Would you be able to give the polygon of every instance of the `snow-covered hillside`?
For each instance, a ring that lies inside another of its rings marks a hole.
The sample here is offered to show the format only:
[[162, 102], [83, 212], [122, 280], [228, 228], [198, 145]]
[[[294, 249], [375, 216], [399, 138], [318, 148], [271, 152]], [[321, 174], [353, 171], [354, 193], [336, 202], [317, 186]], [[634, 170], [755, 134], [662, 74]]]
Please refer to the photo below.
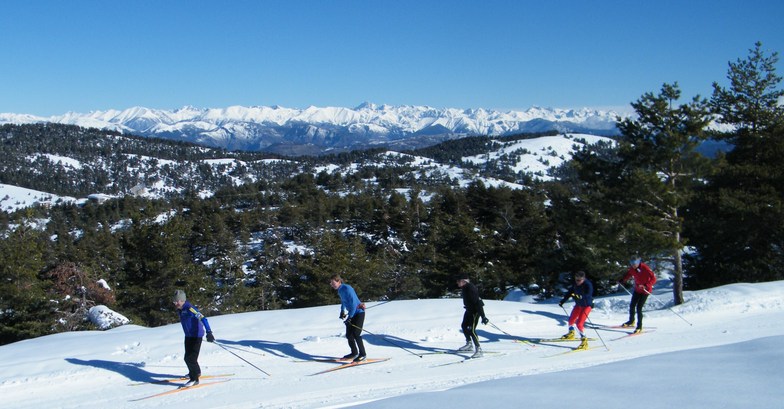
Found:
[[[536, 180], [550, 180], [552, 170], [571, 159], [574, 152], [587, 144], [594, 144], [598, 142], [612, 142], [610, 138], [584, 134], [563, 134], [505, 142], [496, 142], [486, 153], [461, 158], [463, 163], [483, 168], [487, 166], [508, 167], [515, 173], [525, 174]], [[524, 185], [481, 175], [474, 169], [468, 169], [458, 166], [441, 164], [429, 158], [392, 151], [388, 151], [369, 159], [364, 163], [354, 163], [347, 165], [321, 165], [314, 168], [314, 175], [323, 172], [347, 175], [360, 171], [363, 166], [380, 167], [411, 166], [414, 180], [433, 180], [448, 179], [459, 186], [464, 187], [475, 181], [481, 181], [487, 186], [521, 189]], [[158, 198], [183, 190], [169, 185], [172, 178], [158, 174], [165, 165], [187, 167], [184, 161], [177, 163], [165, 159], [134, 155], [124, 155], [133, 159], [135, 164], [126, 170], [139, 179], [139, 183], [146, 178], [156, 179], [157, 183], [141, 186], [122, 194]], [[61, 197], [51, 194], [0, 183], [0, 209], [9, 212], [35, 205], [48, 205], [62, 201], [70, 202], [78, 200], [71, 197]], [[189, 168], [207, 165], [217, 174], [223, 175], [234, 186], [257, 181], [262, 177], [252, 173], [248, 164], [238, 159], [226, 158], [205, 160], [192, 163]], [[61, 167], [69, 171], [90, 167], [94, 168], [110, 166], [104, 158], [94, 163], [84, 163], [66, 155], [39, 155], [29, 160], [45, 158], [53, 167]], [[267, 159], [260, 161], [270, 167], [280, 162], [296, 166], [296, 162], [292, 160]], [[215, 192], [208, 190], [200, 190], [200, 197], [210, 197]], [[95, 192], [92, 199], [101, 200], [101, 192]], [[249, 173], [238, 173], [239, 167]], [[88, 198], [80, 198], [78, 202], [84, 202]]]
[[[391, 360], [319, 375], [314, 374], [337, 364], [313, 361], [317, 358], [340, 356], [348, 351], [336, 305], [294, 310], [269, 311], [210, 317], [210, 322], [220, 345], [204, 343], [200, 359], [204, 375], [225, 375], [218, 379], [227, 381], [166, 396], [136, 400], [176, 388], [177, 384], [152, 384], [148, 382], [184, 375], [182, 331], [178, 323], [153, 329], [130, 325], [103, 332], [64, 333], [0, 346], [0, 394], [3, 408], [144, 408], [165, 407], [224, 408], [334, 408], [363, 404], [369, 408], [500, 407], [562, 408], [566, 407], [641, 408], [704, 407], [709, 408], [779, 408], [780, 366], [784, 356], [779, 344], [784, 331], [779, 323], [783, 308], [784, 282], [737, 284], [685, 294], [686, 303], [673, 308], [668, 280], [661, 280], [646, 307], [647, 334], [628, 338], [622, 329], [597, 327], [588, 331], [593, 349], [569, 354], [566, 343], [524, 344], [514, 340], [558, 336], [566, 332], [566, 312], [553, 301], [535, 304], [524, 298], [519, 301], [486, 301], [486, 311], [492, 325], [481, 326], [478, 332], [486, 356], [469, 361], [463, 356], [447, 353], [464, 343], [459, 327], [463, 309], [459, 299], [418, 300], [369, 303], [364, 336], [370, 357]], [[596, 326], [618, 324], [625, 321], [629, 295], [623, 293], [598, 299], [589, 321]]]
[[[0, 184], [0, 211], [11, 213], [17, 210], [36, 205], [45, 206], [68, 203], [77, 201], [77, 198], [59, 196], [52, 194], [16, 186], [4, 184]], [[80, 201], [83, 202], [85, 198]]]
[[21, 123], [50, 122], [113, 130], [146, 136], [154, 136], [187, 141], [220, 148], [243, 150], [270, 150], [275, 145], [313, 145], [324, 149], [352, 149], [382, 145], [389, 142], [405, 140], [410, 148], [426, 146], [447, 139], [475, 135], [500, 136], [530, 132], [557, 131], [612, 135], [618, 133], [615, 124], [619, 114], [615, 112], [587, 109], [570, 110], [534, 107], [524, 111], [499, 111], [480, 109], [435, 108], [423, 106], [395, 106], [366, 103], [353, 108], [333, 107], [311, 107], [300, 109], [278, 107], [254, 107], [202, 108], [186, 107], [170, 110], [135, 107], [123, 110], [96, 111], [88, 113], [70, 113], [46, 118], [14, 113], [0, 113], [0, 123]]

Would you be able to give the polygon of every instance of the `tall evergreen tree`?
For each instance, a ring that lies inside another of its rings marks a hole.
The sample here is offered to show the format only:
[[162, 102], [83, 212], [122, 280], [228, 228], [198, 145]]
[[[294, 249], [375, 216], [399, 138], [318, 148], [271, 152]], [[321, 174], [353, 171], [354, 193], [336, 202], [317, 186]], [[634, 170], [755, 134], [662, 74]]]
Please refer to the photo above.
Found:
[[751, 139], [770, 133], [766, 132], [781, 122], [784, 115], [784, 107], [779, 103], [784, 95], [784, 90], [777, 89], [783, 78], [776, 73], [776, 65], [780, 59], [777, 52], [767, 55], [762, 49], [762, 43], [756, 42], [754, 48], [749, 50], [749, 56], [743, 60], [739, 59], [734, 63], [730, 62], [727, 77], [730, 84], [729, 88], [725, 88], [716, 82], [713, 83], [713, 94], [710, 101], [710, 107], [717, 116], [717, 122], [731, 126], [734, 130], [719, 134], [719, 137], [734, 143], [744, 143], [746, 139]]
[[718, 122], [729, 126], [732, 130], [716, 135], [732, 144], [732, 150], [717, 160], [717, 169], [692, 204], [689, 228], [695, 251], [688, 259], [691, 266], [690, 286], [702, 288], [740, 281], [757, 282], [784, 278], [784, 142], [784, 109], [779, 102], [784, 95], [784, 90], [777, 89], [782, 79], [774, 70], [779, 60], [777, 53], [766, 55], [758, 41], [746, 59], [730, 63], [727, 76], [730, 85], [727, 89], [714, 82], [714, 91], [710, 104]]
[[39, 277], [45, 263], [43, 252], [45, 242], [40, 232], [23, 225], [8, 233], [0, 242], [0, 345], [47, 334], [54, 324], [51, 307], [46, 296], [47, 283]]
[[647, 93], [631, 104], [637, 116], [618, 121], [618, 127], [622, 134], [618, 141], [617, 157], [608, 161], [596, 156], [589, 157], [594, 161], [582, 163], [581, 175], [594, 184], [587, 191], [592, 205], [604, 213], [598, 220], [614, 223], [620, 242], [619, 247], [631, 252], [639, 252], [643, 255], [669, 254], [675, 269], [673, 294], [676, 305], [683, 302], [683, 284], [682, 251], [686, 241], [683, 235], [683, 210], [707, 162], [695, 149], [705, 137], [705, 129], [709, 122], [709, 114], [706, 100], [695, 97], [687, 104], [675, 105], [682, 93], [676, 84], [663, 84], [659, 94]]
[[184, 289], [193, 303], [201, 306], [204, 313], [214, 293], [212, 283], [208, 282], [205, 268], [194, 263], [191, 255], [188, 251], [188, 238], [192, 228], [183, 217], [173, 216], [169, 221], [162, 223], [134, 219], [133, 228], [125, 234], [124, 243], [126, 262], [123, 270], [119, 275], [117, 290], [117, 302], [122, 309], [140, 318], [143, 324], [153, 326], [169, 323], [175, 318], [171, 305], [171, 297], [175, 289]]

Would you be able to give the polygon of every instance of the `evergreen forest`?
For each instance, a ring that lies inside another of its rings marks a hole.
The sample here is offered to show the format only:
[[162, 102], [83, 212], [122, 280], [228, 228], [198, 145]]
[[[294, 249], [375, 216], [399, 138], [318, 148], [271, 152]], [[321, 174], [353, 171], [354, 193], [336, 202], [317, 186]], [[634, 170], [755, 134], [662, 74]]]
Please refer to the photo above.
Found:
[[[364, 302], [457, 296], [455, 275], [467, 272], [485, 299], [501, 299], [515, 287], [542, 298], [560, 296], [571, 272], [584, 270], [600, 293], [615, 292], [630, 255], [637, 254], [658, 271], [672, 271], [674, 305], [684, 302], [683, 291], [739, 282], [784, 280], [784, 95], [776, 69], [780, 57], [756, 43], [746, 56], [728, 63], [727, 78], [714, 82], [711, 96], [683, 96], [677, 83], [667, 83], [630, 103], [636, 115], [618, 120], [619, 137], [605, 143], [584, 146], [545, 180], [512, 170], [503, 160], [474, 166], [460, 158], [485, 153], [501, 142], [557, 134], [551, 133], [506, 137], [474, 136], [392, 156], [383, 149], [347, 152], [328, 156], [284, 157], [256, 152], [233, 152], [70, 125], [36, 124], [0, 126], [0, 182], [61, 196], [88, 199], [0, 212], [0, 345], [57, 332], [96, 329], [85, 316], [92, 306], [105, 305], [145, 327], [176, 322], [170, 297], [180, 287], [207, 316], [252, 311], [317, 306], [339, 302], [326, 280], [337, 272], [355, 288]], [[426, 172], [415, 158], [464, 168], [478, 177], [464, 186], [447, 172]], [[494, 178], [525, 186], [519, 189], [488, 185], [482, 178]], [[707, 156], [700, 148], [715, 142], [726, 148]], [[53, 157], [69, 157], [81, 165], [52, 161]]]

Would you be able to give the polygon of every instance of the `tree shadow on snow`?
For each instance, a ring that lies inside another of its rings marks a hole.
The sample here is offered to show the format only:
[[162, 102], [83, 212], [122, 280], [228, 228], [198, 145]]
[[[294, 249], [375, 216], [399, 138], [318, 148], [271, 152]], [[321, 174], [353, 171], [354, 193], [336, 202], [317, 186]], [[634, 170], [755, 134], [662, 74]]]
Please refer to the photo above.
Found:
[[83, 360], [75, 358], [65, 358], [67, 362], [75, 365], [90, 366], [96, 368], [112, 371], [124, 376], [130, 380], [136, 382], [151, 382], [158, 381], [162, 378], [176, 378], [182, 376], [182, 374], [166, 374], [154, 373], [144, 370], [145, 363], [109, 361], [103, 360]]

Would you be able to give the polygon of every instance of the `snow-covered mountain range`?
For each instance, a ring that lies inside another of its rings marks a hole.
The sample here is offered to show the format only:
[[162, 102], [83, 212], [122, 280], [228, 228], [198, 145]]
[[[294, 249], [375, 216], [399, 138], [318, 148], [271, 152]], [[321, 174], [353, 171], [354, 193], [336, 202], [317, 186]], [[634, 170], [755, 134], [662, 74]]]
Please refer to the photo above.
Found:
[[412, 149], [432, 145], [448, 139], [477, 135], [501, 136], [514, 134], [551, 131], [583, 133], [608, 136], [617, 134], [616, 122], [620, 114], [615, 112], [589, 109], [570, 110], [534, 107], [524, 111], [500, 111], [481, 109], [434, 108], [425, 106], [396, 106], [364, 103], [354, 108], [332, 107], [310, 107], [303, 109], [257, 106], [251, 107], [235, 106], [224, 108], [197, 108], [189, 106], [174, 110], [151, 109], [143, 107], [82, 113], [71, 112], [53, 117], [41, 117], [25, 114], [0, 113], [0, 124], [9, 123], [16, 124], [50, 122], [114, 130], [137, 135], [172, 139], [232, 150], [267, 151], [285, 154], [313, 154], [381, 146], [399, 149]]

